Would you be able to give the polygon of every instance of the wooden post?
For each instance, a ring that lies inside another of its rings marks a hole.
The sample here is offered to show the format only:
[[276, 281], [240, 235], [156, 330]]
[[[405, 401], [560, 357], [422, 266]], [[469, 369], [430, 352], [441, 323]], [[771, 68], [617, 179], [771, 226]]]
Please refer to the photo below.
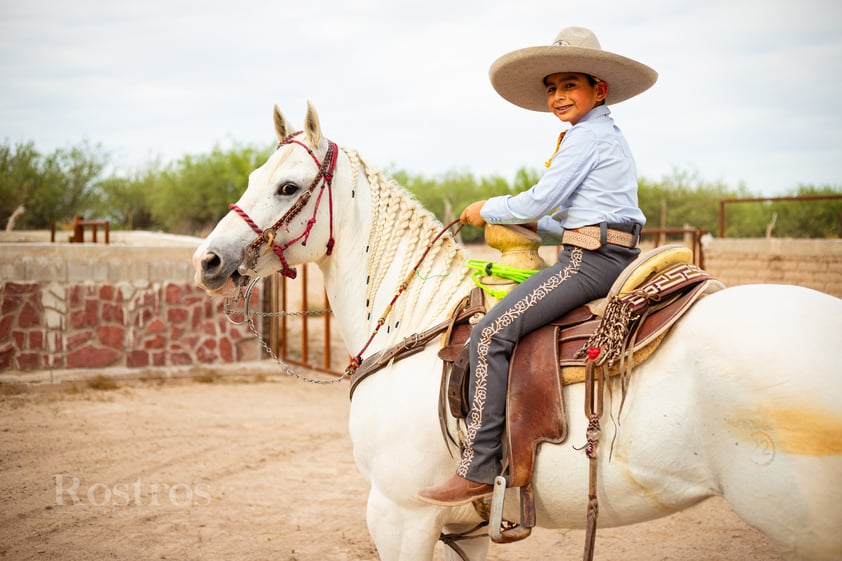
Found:
[[73, 228], [73, 234], [71, 240], [74, 243], [84, 243], [84, 237], [83, 216], [76, 215], [73, 219], [72, 230]]

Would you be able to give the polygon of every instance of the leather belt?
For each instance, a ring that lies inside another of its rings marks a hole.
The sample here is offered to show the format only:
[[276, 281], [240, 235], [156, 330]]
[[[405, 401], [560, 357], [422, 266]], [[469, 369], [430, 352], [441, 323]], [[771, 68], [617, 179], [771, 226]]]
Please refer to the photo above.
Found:
[[[597, 250], [603, 245], [602, 240], [602, 228], [598, 225], [586, 226], [574, 229], [565, 229], [563, 233], [562, 243], [572, 245], [590, 250]], [[620, 246], [627, 248], [634, 248], [637, 244], [637, 236], [633, 233], [623, 231], [611, 228], [606, 228], [605, 241], [607, 243]]]

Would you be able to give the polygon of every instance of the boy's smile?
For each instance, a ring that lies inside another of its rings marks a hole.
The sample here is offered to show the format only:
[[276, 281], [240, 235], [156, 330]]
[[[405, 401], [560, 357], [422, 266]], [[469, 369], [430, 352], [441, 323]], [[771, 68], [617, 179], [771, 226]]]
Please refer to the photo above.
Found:
[[570, 124], [574, 125], [590, 111], [604, 100], [608, 90], [608, 86], [606, 82], [596, 79], [596, 83], [592, 84], [587, 75], [579, 73], [555, 73], [544, 78], [544, 83], [546, 87], [548, 109], [561, 120]]

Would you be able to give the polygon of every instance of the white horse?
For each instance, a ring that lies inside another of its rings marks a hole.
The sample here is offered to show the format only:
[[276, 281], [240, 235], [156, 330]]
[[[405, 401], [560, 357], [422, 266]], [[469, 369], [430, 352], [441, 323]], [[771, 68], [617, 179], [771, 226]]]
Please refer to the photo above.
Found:
[[[842, 554], [842, 299], [794, 286], [755, 285], [727, 289], [702, 299], [663, 341], [658, 352], [633, 372], [610, 460], [608, 446], [598, 448], [599, 527], [627, 525], [665, 516], [719, 494], [744, 521], [765, 534], [788, 559], [839, 560]], [[247, 277], [265, 276], [280, 270], [291, 276], [293, 265], [315, 261], [321, 270], [338, 325], [349, 351], [362, 350], [390, 301], [441, 225], [402, 189], [365, 164], [353, 150], [339, 149], [322, 135], [317, 113], [308, 105], [304, 130], [297, 137], [276, 106], [274, 117], [279, 146], [266, 163], [251, 174], [247, 191], [195, 252], [196, 282], [212, 295], [232, 295]], [[367, 507], [367, 525], [383, 561], [430, 560], [440, 533], [473, 527], [480, 519], [472, 506], [449, 508], [431, 506], [416, 498], [417, 491], [451, 476], [459, 456], [443, 440], [437, 414], [441, 367], [435, 343], [424, 351], [394, 363], [360, 383], [352, 399], [349, 424], [356, 464], [371, 486]], [[538, 527], [584, 528], [587, 504], [588, 462], [583, 451], [587, 422], [582, 411], [583, 383], [563, 388], [569, 411], [569, 440], [564, 445], [542, 445], [535, 465], [534, 488]], [[447, 235], [434, 246], [367, 349], [366, 356], [440, 322], [472, 285], [459, 246]], [[486, 559], [489, 540], [485, 536], [458, 544], [472, 561]], [[616, 436], [609, 414], [617, 415], [617, 402], [605, 410], [603, 443]], [[506, 519], [518, 520], [517, 496], [511, 489], [506, 501]]]

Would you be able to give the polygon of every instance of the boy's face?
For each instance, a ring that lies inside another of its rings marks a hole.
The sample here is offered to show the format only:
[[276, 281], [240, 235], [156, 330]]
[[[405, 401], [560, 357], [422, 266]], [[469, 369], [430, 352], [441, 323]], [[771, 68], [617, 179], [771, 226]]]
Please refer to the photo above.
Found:
[[607, 82], [599, 81], [592, 86], [586, 75], [579, 73], [555, 73], [544, 78], [547, 94], [547, 101], [550, 111], [562, 121], [574, 125], [591, 110], [605, 99], [608, 91], [608, 86]]

